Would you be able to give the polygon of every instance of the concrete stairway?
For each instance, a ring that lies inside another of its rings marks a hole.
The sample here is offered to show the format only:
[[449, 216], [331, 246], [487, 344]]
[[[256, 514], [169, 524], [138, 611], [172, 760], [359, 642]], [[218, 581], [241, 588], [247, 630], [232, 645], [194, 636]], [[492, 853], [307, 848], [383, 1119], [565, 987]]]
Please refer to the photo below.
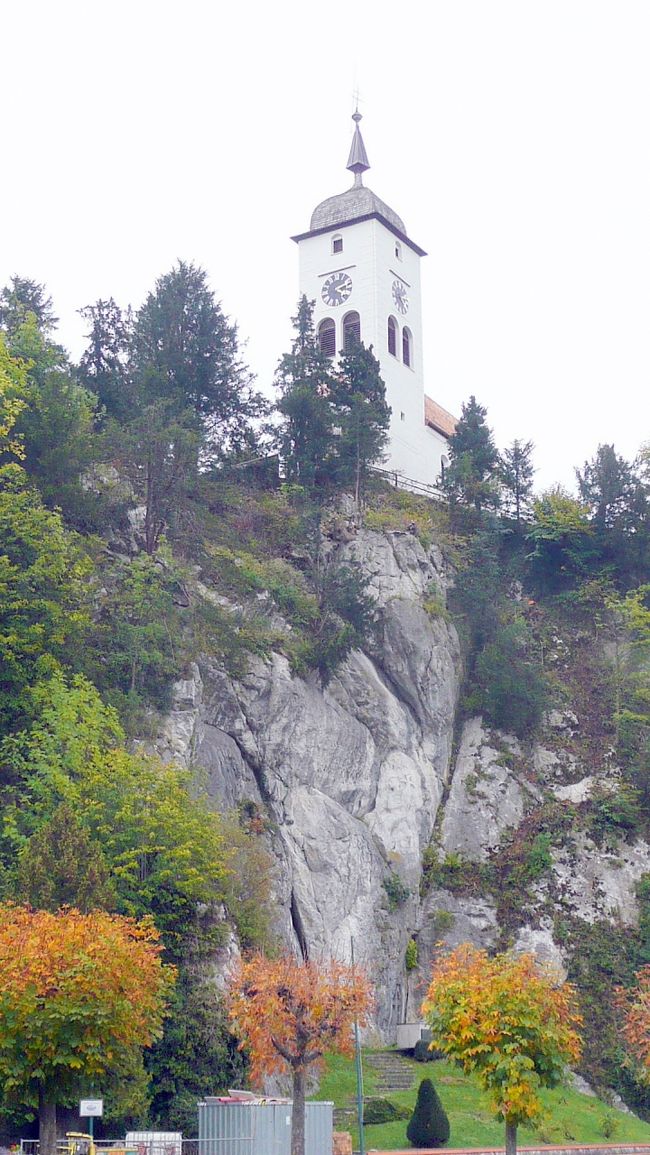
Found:
[[410, 1090], [413, 1085], [415, 1078], [412, 1067], [398, 1051], [383, 1051], [365, 1055], [365, 1065], [376, 1072], [376, 1088], [375, 1095], [382, 1097], [388, 1096], [392, 1093], [400, 1091]]

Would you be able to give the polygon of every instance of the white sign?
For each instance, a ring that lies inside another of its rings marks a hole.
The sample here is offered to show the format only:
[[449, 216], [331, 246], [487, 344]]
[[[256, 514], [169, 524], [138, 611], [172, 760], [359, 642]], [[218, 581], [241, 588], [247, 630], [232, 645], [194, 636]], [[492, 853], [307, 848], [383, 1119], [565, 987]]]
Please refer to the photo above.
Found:
[[80, 1101], [79, 1112], [80, 1117], [101, 1117], [103, 1114], [103, 1099], [87, 1099]]

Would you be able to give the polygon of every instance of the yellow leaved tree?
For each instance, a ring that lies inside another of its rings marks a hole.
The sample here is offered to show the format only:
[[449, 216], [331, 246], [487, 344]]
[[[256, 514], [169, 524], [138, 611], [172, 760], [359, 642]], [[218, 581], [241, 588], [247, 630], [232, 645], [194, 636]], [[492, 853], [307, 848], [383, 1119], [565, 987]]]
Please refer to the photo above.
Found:
[[153, 925], [99, 911], [87, 914], [66, 907], [56, 913], [4, 904], [0, 908], [0, 1078], [5, 1099], [38, 1107], [42, 1155], [56, 1155], [56, 1103], [66, 1102], [110, 1076], [133, 1073], [143, 1049], [161, 1034], [165, 1003], [175, 977], [174, 969], [163, 964], [157, 933]]
[[422, 1009], [432, 1033], [432, 1044], [458, 1063], [466, 1073], [475, 1073], [492, 1098], [498, 1117], [506, 1123], [506, 1155], [515, 1155], [517, 1125], [534, 1121], [542, 1114], [539, 1089], [562, 1083], [568, 1064], [578, 1060], [581, 1048], [578, 1031], [581, 1019], [575, 1008], [574, 990], [553, 968], [541, 966], [531, 954], [508, 953], [492, 956], [466, 943], [436, 961]]

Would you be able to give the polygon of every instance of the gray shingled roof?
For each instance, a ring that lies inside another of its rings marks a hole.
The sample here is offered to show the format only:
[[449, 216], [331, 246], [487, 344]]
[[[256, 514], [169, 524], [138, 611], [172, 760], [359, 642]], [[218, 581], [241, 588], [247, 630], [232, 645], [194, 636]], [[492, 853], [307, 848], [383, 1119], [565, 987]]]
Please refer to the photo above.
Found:
[[405, 225], [399, 216], [367, 187], [361, 185], [353, 187], [342, 193], [325, 200], [318, 205], [311, 216], [310, 231], [322, 228], [329, 228], [356, 218], [376, 214], [380, 215], [402, 234], [406, 235]]

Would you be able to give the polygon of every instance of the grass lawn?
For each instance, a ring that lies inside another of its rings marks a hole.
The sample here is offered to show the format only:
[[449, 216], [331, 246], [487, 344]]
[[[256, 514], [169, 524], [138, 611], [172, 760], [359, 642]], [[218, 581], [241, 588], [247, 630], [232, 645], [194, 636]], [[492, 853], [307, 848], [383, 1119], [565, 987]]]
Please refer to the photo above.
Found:
[[[650, 1126], [633, 1117], [614, 1110], [599, 1100], [565, 1088], [542, 1092], [542, 1097], [547, 1113], [538, 1130], [522, 1127], [517, 1131], [520, 1145], [650, 1142]], [[413, 1108], [420, 1079], [431, 1077], [450, 1120], [450, 1147], [504, 1146], [504, 1126], [492, 1117], [489, 1098], [474, 1079], [464, 1076], [456, 1067], [445, 1061], [420, 1064], [411, 1061], [413, 1082], [411, 1090], [391, 1093], [385, 1096], [397, 1105]], [[336, 1107], [353, 1107], [356, 1101], [356, 1081], [354, 1061], [331, 1055], [327, 1060], [316, 1099], [333, 1101]], [[407, 1119], [390, 1123], [371, 1125], [364, 1127], [366, 1149], [390, 1150], [409, 1146], [406, 1136]], [[376, 1095], [376, 1072], [364, 1062], [364, 1091], [366, 1099]], [[351, 1127], [354, 1147], [358, 1148], [357, 1127]]]

